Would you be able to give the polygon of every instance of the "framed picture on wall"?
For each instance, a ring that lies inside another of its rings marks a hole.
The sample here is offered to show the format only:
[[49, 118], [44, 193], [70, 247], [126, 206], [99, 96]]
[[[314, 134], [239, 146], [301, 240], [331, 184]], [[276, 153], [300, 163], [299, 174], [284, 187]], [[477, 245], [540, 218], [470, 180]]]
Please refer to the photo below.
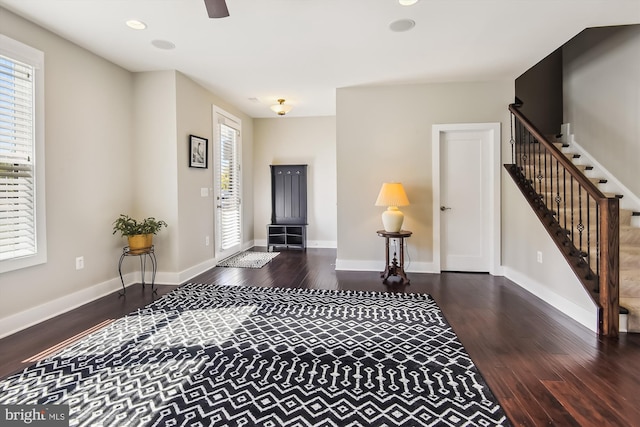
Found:
[[189, 135], [189, 166], [195, 168], [207, 168], [208, 154], [208, 140], [194, 135]]

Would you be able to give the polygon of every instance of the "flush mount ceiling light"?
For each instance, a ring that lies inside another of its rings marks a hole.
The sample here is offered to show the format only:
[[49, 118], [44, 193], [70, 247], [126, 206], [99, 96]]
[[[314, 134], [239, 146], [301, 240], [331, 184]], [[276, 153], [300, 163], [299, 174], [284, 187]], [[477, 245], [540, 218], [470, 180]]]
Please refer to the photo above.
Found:
[[282, 116], [291, 111], [292, 107], [288, 105], [284, 105], [285, 99], [279, 99], [277, 100], [278, 104], [271, 105], [270, 109], [275, 112], [279, 115]]
[[410, 19], [402, 19], [394, 21], [389, 25], [390, 30], [394, 32], [403, 32], [407, 31], [411, 29], [415, 26], [415, 21], [414, 21]]
[[413, 5], [419, 1], [417, 0], [398, 0], [399, 4], [403, 6], [409, 6]]
[[147, 28], [146, 24], [144, 22], [137, 20], [133, 19], [132, 20], [128, 20], [125, 24], [130, 28], [136, 30], [143, 30]]
[[159, 49], [166, 50], [171, 50], [175, 48], [175, 44], [169, 41], [165, 40], [154, 40], [150, 43], [154, 46]]

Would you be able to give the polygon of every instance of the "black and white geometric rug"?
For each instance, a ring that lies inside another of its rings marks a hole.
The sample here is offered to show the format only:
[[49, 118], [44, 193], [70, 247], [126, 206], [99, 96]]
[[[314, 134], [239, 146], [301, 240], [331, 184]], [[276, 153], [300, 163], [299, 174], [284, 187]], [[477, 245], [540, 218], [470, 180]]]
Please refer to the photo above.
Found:
[[225, 286], [189, 283], [148, 306], [118, 320], [20, 373], [0, 382], [0, 404], [70, 404], [70, 425], [142, 426], [509, 426], [509, 421], [430, 295], [410, 294]]
[[276, 252], [260, 252], [246, 251], [220, 261], [216, 266], [221, 267], [250, 268], [261, 268], [268, 263], [280, 253]]

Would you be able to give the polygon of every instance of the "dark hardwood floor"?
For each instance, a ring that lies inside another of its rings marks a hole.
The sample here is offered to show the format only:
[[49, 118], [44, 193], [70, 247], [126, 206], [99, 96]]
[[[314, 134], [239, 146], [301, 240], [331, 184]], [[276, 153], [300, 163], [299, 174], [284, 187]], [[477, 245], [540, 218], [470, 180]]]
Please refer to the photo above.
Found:
[[[296, 250], [284, 251], [263, 269], [215, 268], [194, 278], [193, 282], [272, 287], [291, 287], [429, 293], [433, 296], [513, 423], [519, 426], [640, 426], [640, 334], [623, 334], [618, 340], [598, 338], [595, 334], [504, 278], [481, 274], [450, 273], [436, 274], [409, 274], [411, 285], [385, 287], [376, 272], [335, 272], [334, 267], [336, 251], [327, 249], [309, 249], [305, 252]], [[125, 299], [115, 293], [36, 326], [0, 340], [0, 379], [20, 370], [29, 364], [25, 360], [106, 320], [118, 318], [153, 300], [150, 289], [136, 285], [129, 288]], [[160, 286], [158, 294], [163, 295], [176, 286]]]

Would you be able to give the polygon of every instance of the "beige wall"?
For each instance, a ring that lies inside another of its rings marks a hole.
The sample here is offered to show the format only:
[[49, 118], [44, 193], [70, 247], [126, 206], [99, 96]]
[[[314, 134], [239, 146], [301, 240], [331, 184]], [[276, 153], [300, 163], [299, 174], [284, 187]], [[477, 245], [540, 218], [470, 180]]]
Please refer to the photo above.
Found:
[[575, 141], [581, 146], [636, 196], [640, 196], [640, 25], [622, 27], [611, 27], [588, 29], [574, 38], [563, 48], [564, 74], [563, 84], [564, 92], [564, 121], [571, 124], [571, 131], [575, 137]]
[[[177, 166], [175, 140], [176, 128], [176, 87], [174, 71], [134, 73], [134, 143], [132, 144], [134, 177], [130, 185], [134, 195], [132, 206], [122, 213], [138, 218], [154, 217], [166, 221], [169, 226], [154, 236], [154, 244], [160, 272], [176, 271], [178, 267], [178, 254], [176, 241], [180, 233], [178, 225], [177, 192]], [[127, 262], [129, 268], [136, 265], [131, 262]]]
[[[243, 212], [245, 245], [255, 237], [259, 239], [269, 218], [268, 164], [302, 162], [312, 165], [313, 205], [310, 209], [310, 238], [320, 242], [338, 241], [338, 261], [370, 263], [375, 271], [383, 262], [381, 242], [374, 232], [380, 227], [381, 208], [373, 206], [380, 184], [390, 179], [404, 182], [412, 205], [406, 208], [406, 227], [416, 232], [409, 242], [409, 253], [413, 260], [428, 263], [433, 259], [431, 188], [431, 125], [438, 123], [502, 122], [503, 142], [508, 142], [509, 122], [506, 107], [513, 98], [513, 82], [457, 83], [338, 89], [336, 118], [278, 119], [257, 120], [254, 131], [252, 120], [181, 74], [174, 71], [133, 74], [1, 8], [0, 27], [5, 35], [44, 51], [46, 68], [46, 173], [48, 248], [49, 258], [46, 264], [0, 275], [0, 336], [112, 291], [120, 285], [115, 266], [124, 242], [111, 234], [112, 221], [121, 213], [150, 214], [167, 220], [171, 225], [158, 236], [160, 272], [177, 281], [211, 261], [211, 249], [203, 245], [202, 234], [212, 231], [210, 223], [211, 199], [200, 198], [200, 188], [212, 186], [212, 169], [197, 172], [186, 167], [187, 137], [191, 132], [211, 139], [211, 103], [243, 119]], [[554, 251], [551, 242], [535, 231], [537, 219], [524, 213], [523, 201], [502, 172], [503, 266], [506, 274], [569, 314], [592, 309], [580, 294], [581, 288], [548, 253]], [[535, 249], [545, 251], [544, 270], [535, 261]], [[76, 256], [85, 256], [85, 269], [75, 271]], [[145, 157], [156, 164], [140, 168], [140, 159]], [[503, 145], [503, 163], [508, 161], [509, 146]]]
[[[212, 160], [213, 142], [211, 102], [206, 91], [182, 74], [177, 72], [177, 98], [178, 108], [177, 121], [178, 125], [175, 139], [176, 165], [178, 173], [176, 182], [180, 189], [177, 195], [177, 203], [180, 207], [179, 212], [178, 227], [180, 234], [177, 238], [179, 264], [182, 269], [201, 263], [214, 257], [214, 223], [212, 219], [214, 214], [212, 195], [201, 197], [201, 188], [213, 188], [213, 165]], [[208, 169], [189, 168], [189, 135], [194, 135], [208, 139]], [[210, 246], [205, 246], [205, 236], [210, 236]]]
[[457, 83], [348, 88], [337, 91], [338, 264], [350, 268], [361, 266], [365, 268], [384, 261], [382, 242], [375, 232], [382, 227], [380, 217], [384, 208], [373, 206], [383, 181], [399, 181], [403, 183], [411, 205], [400, 209], [405, 213], [404, 228], [415, 233], [407, 241], [412, 265], [430, 264], [433, 260], [432, 177], [432, 147], [431, 140], [432, 124], [500, 122], [508, 129], [507, 105], [513, 98], [513, 81], [477, 83]]
[[[251, 246], [253, 239], [253, 126], [250, 118], [176, 71], [131, 73], [5, 10], [0, 7], [0, 27], [5, 35], [45, 52], [45, 142], [48, 263], [0, 275], [0, 337], [109, 293], [121, 286], [116, 264], [126, 241], [112, 234], [112, 223], [122, 212], [136, 217], [154, 216], [170, 224], [155, 237], [159, 283], [180, 283], [214, 264], [212, 246], [205, 247], [203, 233], [210, 233], [213, 242], [212, 197], [200, 198], [200, 187], [212, 188], [212, 167], [202, 172], [188, 168], [187, 157], [188, 134], [195, 134], [212, 140], [212, 104], [217, 105], [242, 119], [243, 131], [243, 165], [243, 195], [244, 247]], [[137, 260], [128, 260], [122, 265], [126, 283], [139, 282]], [[84, 256], [85, 269], [75, 271], [75, 259]]]
[[255, 205], [254, 218], [256, 244], [266, 245], [266, 225], [270, 223], [271, 209], [270, 164], [308, 164], [308, 225], [307, 238], [309, 247], [335, 247], [337, 230], [336, 193], [336, 117], [286, 118], [279, 117], [270, 119], [256, 119], [255, 123], [254, 192], [253, 197]]
[[[503, 262], [506, 276], [518, 284], [593, 330], [597, 327], [597, 316], [595, 306], [558, 249], [509, 175], [505, 177], [502, 194], [503, 200]], [[543, 264], [537, 263], [537, 251], [542, 253]]]
[[[111, 234], [113, 222], [120, 212], [127, 211], [133, 204], [132, 172], [133, 80], [131, 73], [5, 10], [0, 7], [0, 27], [3, 34], [45, 52], [45, 128], [46, 196], [48, 263], [0, 275], [0, 333], [6, 328], [16, 327], [23, 320], [16, 318], [7, 323], [2, 322], [7, 318], [30, 308], [34, 314], [47, 312], [38, 306], [47, 303], [53, 304], [48, 309], [63, 311], [69, 308], [65, 303], [56, 304], [57, 298], [83, 291], [88, 299], [102, 292], [91, 287], [114, 278], [117, 274], [117, 260], [123, 243]], [[76, 256], [84, 256], [85, 269], [75, 271]]]
[[[145, 161], [135, 161], [134, 192], [134, 203], [129, 213], [137, 217], [154, 216], [167, 222], [170, 226], [158, 234], [154, 239], [158, 261], [159, 281], [167, 283], [180, 283], [193, 275], [192, 267], [200, 270], [214, 266], [214, 205], [212, 192], [206, 197], [201, 197], [201, 188], [212, 189], [214, 167], [212, 106], [216, 104], [242, 120], [242, 163], [252, 164], [253, 148], [253, 132], [252, 119], [220, 99], [181, 73], [173, 70], [135, 73], [134, 81], [135, 127], [134, 159], [145, 159]], [[251, 246], [253, 238], [253, 214], [252, 210], [253, 174], [251, 168], [243, 168], [243, 224], [243, 246]], [[208, 139], [208, 169], [197, 169], [188, 167], [189, 134]], [[209, 247], [205, 243], [205, 236], [209, 236]]]
[[[383, 243], [374, 231], [381, 228], [380, 214], [384, 208], [373, 206], [382, 182], [389, 180], [400, 180], [405, 186], [411, 205], [401, 209], [405, 214], [405, 228], [415, 233], [407, 241], [410, 260], [409, 268], [417, 271], [432, 264], [434, 249], [432, 222], [432, 156], [431, 128], [433, 124], [487, 122], [502, 122], [502, 163], [511, 163], [508, 105], [514, 98], [514, 82], [505, 80], [498, 82], [454, 83], [352, 88], [338, 89], [337, 97], [338, 266], [345, 269], [381, 270], [384, 265]], [[502, 260], [501, 272], [519, 285], [551, 304], [591, 329], [596, 328], [596, 311], [594, 306], [504, 169], [501, 165]], [[537, 250], [543, 252], [543, 265], [536, 263]]]
[[[242, 182], [243, 247], [251, 246], [254, 238], [253, 227], [253, 132], [253, 119], [208, 91], [183, 74], [177, 72], [177, 133], [175, 145], [177, 152], [178, 187], [179, 235], [177, 241], [180, 271], [213, 259], [214, 255], [214, 201], [212, 192], [208, 197], [201, 197], [201, 188], [214, 188], [214, 149], [212, 105], [217, 106], [241, 120]], [[208, 139], [209, 148], [208, 169], [188, 168], [188, 139], [191, 134]], [[205, 245], [205, 236], [210, 236], [210, 246]]]

